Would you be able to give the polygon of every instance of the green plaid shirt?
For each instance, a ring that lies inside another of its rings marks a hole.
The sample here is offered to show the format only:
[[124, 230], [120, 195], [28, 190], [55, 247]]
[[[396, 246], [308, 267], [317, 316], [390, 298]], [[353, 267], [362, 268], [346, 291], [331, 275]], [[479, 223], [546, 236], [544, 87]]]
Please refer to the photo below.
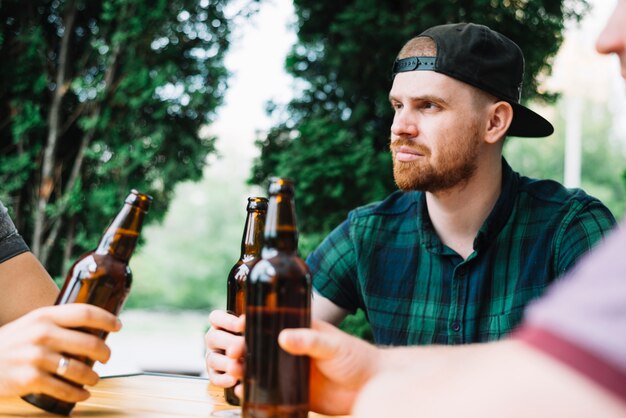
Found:
[[348, 219], [333, 231], [307, 259], [313, 275], [313, 286], [318, 293], [351, 312], [360, 307], [364, 310], [372, 327], [375, 343], [384, 345], [457, 344], [496, 340], [509, 333], [521, 320], [524, 307], [533, 299], [540, 295], [551, 282], [567, 270], [615, 225], [615, 220], [609, 210], [598, 200], [577, 189], [567, 189], [556, 182], [522, 177], [503, 160], [502, 194], [474, 240], [474, 251], [466, 260], [442, 243], [434, 230], [427, 211], [425, 197], [421, 192], [394, 192], [383, 201], [358, 208], [348, 214]]

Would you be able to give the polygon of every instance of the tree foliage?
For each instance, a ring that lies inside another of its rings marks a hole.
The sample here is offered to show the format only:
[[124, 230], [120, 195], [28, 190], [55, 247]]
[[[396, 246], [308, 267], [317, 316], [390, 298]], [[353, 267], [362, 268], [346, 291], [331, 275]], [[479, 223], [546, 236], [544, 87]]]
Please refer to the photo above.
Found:
[[[288, 103], [283, 120], [257, 141], [262, 152], [253, 169], [251, 183], [263, 184], [271, 174], [290, 176], [296, 180], [299, 221], [302, 232], [320, 237], [341, 221], [349, 210], [363, 203], [380, 199], [395, 189], [388, 150], [389, 129], [392, 117], [387, 97], [391, 83], [390, 70], [395, 56], [405, 41], [431, 26], [451, 22], [470, 21], [487, 25], [515, 40], [525, 52], [526, 64], [523, 96], [527, 99], [553, 99], [550, 95], [538, 91], [538, 75], [549, 73], [552, 58], [561, 44], [564, 19], [579, 19], [588, 7], [585, 0], [562, 1], [558, 0], [406, 0], [389, 2], [380, 0], [295, 0], [298, 41], [286, 60], [286, 70], [303, 83], [304, 87], [300, 96]], [[284, 110], [275, 106], [274, 112]]]
[[[125, 196], [132, 187], [152, 194], [155, 198], [149, 221], [163, 217], [175, 184], [182, 180], [200, 178], [207, 154], [214, 152], [214, 138], [199, 136], [199, 127], [212, 121], [224, 94], [228, 74], [222, 62], [228, 49], [231, 27], [237, 20], [228, 19], [224, 11], [230, 0], [106, 0], [98, 1], [74, 0], [0, 1], [0, 179], [2, 186], [0, 197], [11, 210], [19, 229], [52, 274], [63, 273], [63, 264], [92, 247], [106, 224], [120, 207]], [[240, 17], [253, 12], [257, 2], [251, 0], [240, 8]]]

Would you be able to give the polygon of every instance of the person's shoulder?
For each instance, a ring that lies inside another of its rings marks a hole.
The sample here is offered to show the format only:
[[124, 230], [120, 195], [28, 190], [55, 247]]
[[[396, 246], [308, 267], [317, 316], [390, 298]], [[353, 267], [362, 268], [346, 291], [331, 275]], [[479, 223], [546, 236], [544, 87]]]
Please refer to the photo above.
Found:
[[401, 216], [409, 212], [419, 201], [422, 192], [405, 192], [398, 190], [387, 196], [384, 200], [370, 203], [359, 207], [351, 211], [348, 216], [351, 221], [356, 221], [360, 219], [375, 217], [394, 217]]
[[577, 188], [567, 188], [562, 184], [554, 180], [548, 179], [536, 179], [523, 176], [520, 176], [519, 188], [519, 192], [527, 195], [531, 198], [538, 201], [543, 204], [560, 206], [565, 205], [569, 205], [576, 203], [584, 206], [588, 204], [595, 203], [604, 206], [599, 199], [586, 193], [583, 189]]

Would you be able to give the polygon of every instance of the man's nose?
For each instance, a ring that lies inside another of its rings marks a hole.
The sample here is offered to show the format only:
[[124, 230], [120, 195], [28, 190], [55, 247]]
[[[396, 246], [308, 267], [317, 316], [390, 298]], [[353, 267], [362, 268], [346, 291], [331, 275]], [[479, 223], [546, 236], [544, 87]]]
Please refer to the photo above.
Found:
[[412, 117], [407, 110], [403, 109], [396, 112], [391, 127], [392, 139], [400, 137], [408, 138], [412, 138], [417, 136], [419, 131], [418, 130], [417, 122], [416, 118]]

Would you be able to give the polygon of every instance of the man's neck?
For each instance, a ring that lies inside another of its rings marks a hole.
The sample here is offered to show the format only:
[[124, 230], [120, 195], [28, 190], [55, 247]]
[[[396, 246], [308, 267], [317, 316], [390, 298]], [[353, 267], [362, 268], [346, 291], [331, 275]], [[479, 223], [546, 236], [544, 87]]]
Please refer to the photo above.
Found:
[[502, 167], [501, 160], [487, 165], [483, 163], [469, 180], [448, 190], [432, 193], [427, 191], [426, 198], [428, 212], [435, 230], [443, 243], [466, 259], [474, 252], [473, 246], [474, 240], [480, 228], [492, 210], [501, 192], [502, 180]]

